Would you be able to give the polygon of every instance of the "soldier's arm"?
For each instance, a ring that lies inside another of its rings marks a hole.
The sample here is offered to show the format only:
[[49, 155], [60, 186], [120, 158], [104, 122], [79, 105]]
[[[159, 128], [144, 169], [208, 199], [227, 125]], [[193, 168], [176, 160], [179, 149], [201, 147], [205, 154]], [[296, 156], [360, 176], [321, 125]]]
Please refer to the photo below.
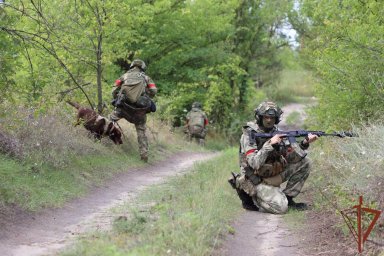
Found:
[[147, 94], [148, 94], [150, 98], [152, 98], [156, 95], [157, 91], [157, 89], [156, 85], [152, 79], [148, 76], [146, 76], [147, 87], [146, 88]]
[[204, 121], [204, 126], [207, 126], [209, 123], [208, 119], [205, 113], [203, 111]]
[[249, 132], [248, 128], [243, 131], [243, 136], [245, 148], [246, 159], [250, 167], [254, 169], [254, 170], [258, 170], [265, 162], [270, 152], [271, 152], [275, 149], [272, 146], [271, 140], [266, 141], [260, 150], [257, 150], [257, 146], [255, 142], [250, 141]]

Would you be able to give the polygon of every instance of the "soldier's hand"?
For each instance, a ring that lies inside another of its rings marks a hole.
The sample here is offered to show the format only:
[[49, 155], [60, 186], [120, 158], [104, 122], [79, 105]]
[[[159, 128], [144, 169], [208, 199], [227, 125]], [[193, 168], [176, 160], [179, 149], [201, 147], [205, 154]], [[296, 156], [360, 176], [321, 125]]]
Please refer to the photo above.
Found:
[[316, 139], [317, 141], [318, 136], [314, 134], [309, 133], [307, 137], [308, 138], [305, 138], [303, 143], [305, 144], [309, 144], [315, 141]]
[[286, 137], [286, 134], [277, 134], [273, 136], [270, 140], [271, 145], [279, 144], [282, 140], [285, 135]]

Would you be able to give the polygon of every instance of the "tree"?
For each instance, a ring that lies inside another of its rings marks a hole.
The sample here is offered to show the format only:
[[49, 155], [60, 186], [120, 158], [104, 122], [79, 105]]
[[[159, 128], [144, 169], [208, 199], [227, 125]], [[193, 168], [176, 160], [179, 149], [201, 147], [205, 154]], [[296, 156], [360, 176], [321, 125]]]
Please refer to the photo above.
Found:
[[[47, 2], [40, 0], [22, 0], [16, 5], [6, 4], [6, 8], [10, 10], [19, 17], [18, 23], [10, 27], [2, 26], [1, 29], [24, 43], [30, 70], [32, 74], [35, 66], [41, 62], [45, 64], [50, 63], [55, 72], [44, 74], [53, 78], [48, 81], [59, 81], [58, 88], [65, 84], [69, 86], [73, 84], [82, 91], [92, 108], [94, 102], [88, 95], [83, 86], [90, 84], [96, 84], [98, 112], [101, 112], [103, 104], [102, 89], [104, 62], [108, 62], [121, 52], [103, 46], [121, 39], [118, 33], [119, 20], [128, 21], [123, 14], [125, 9], [120, 7], [120, 16], [114, 12], [119, 1], [99, 1], [93, 0], [71, 1], [53, 1]], [[36, 56], [30, 56], [29, 51], [38, 51]], [[69, 79], [56, 79], [63, 76], [64, 72]], [[33, 76], [29, 80], [36, 82]], [[54, 85], [49, 84], [51, 90]], [[52, 64], [53, 60], [57, 65]], [[94, 72], [95, 76], [90, 75]]]
[[320, 103], [314, 112], [322, 124], [337, 128], [345, 128], [354, 122], [373, 120], [383, 115], [382, 100], [384, 95], [383, 84], [384, 67], [383, 63], [384, 45], [382, 41], [384, 30], [383, 24], [384, 2], [372, 0], [364, 1], [306, 1], [301, 1], [299, 21], [297, 22], [302, 42], [302, 52], [306, 57], [310, 66], [315, 69], [320, 79], [317, 94]]

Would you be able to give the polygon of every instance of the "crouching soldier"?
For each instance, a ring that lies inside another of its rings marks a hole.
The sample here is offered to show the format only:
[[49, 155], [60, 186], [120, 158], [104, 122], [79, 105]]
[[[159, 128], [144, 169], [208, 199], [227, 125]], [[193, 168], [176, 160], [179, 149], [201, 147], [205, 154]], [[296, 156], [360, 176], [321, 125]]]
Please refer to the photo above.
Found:
[[208, 119], [206, 115], [202, 110], [202, 108], [201, 103], [195, 101], [192, 105], [192, 109], [187, 113], [186, 120], [185, 131], [188, 137], [189, 141], [191, 141], [194, 139], [201, 145], [205, 145], [205, 138], [207, 131]]
[[[262, 138], [250, 136], [252, 132], [261, 133], [272, 133], [278, 130], [277, 125], [283, 112], [275, 103], [267, 101], [259, 105], [255, 112], [255, 122], [249, 122], [243, 128], [243, 133], [240, 140], [240, 159], [241, 173], [228, 180], [236, 190], [242, 202], [243, 208], [250, 210], [262, 210], [266, 212], [277, 214], [282, 214], [287, 212], [288, 208], [303, 210], [307, 209], [306, 203], [297, 203], [293, 200], [300, 192], [310, 172], [310, 161], [306, 156], [304, 150], [308, 149], [310, 143], [317, 139], [316, 135], [311, 134], [298, 144], [290, 145], [285, 148], [281, 145], [285, 145], [283, 135], [279, 134], [275, 135], [271, 138]], [[283, 191], [279, 186], [287, 180], [287, 184]]]
[[148, 161], [148, 140], [146, 134], [146, 114], [152, 112], [156, 112], [156, 106], [152, 99], [157, 92], [156, 86], [152, 79], [144, 73], [146, 69], [146, 64], [141, 59], [136, 59], [131, 64], [129, 70], [118, 79], [115, 83], [116, 87], [112, 93], [113, 99], [112, 104], [115, 108], [110, 117], [114, 122], [124, 117], [129, 122], [134, 124], [136, 129], [140, 155], [142, 160], [146, 162]]

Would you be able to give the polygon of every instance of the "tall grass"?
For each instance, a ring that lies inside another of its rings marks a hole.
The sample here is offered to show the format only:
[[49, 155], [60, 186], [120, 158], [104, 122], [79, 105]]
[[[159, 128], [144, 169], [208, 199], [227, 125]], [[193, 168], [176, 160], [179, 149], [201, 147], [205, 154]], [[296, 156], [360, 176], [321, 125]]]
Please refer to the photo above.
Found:
[[114, 228], [111, 232], [89, 236], [73, 249], [62, 255], [112, 255], [211, 255], [213, 248], [218, 246], [220, 236], [234, 230], [229, 225], [231, 219], [241, 210], [240, 203], [235, 192], [227, 183], [231, 170], [236, 170], [238, 166], [236, 148], [224, 152], [220, 157], [204, 163], [199, 164], [189, 173], [172, 179], [165, 184], [149, 188], [140, 196], [138, 205], [127, 204], [121, 211], [127, 213], [115, 221]]
[[[314, 162], [314, 169], [309, 180], [309, 184], [315, 188], [315, 206], [320, 210], [335, 211], [335, 207], [340, 210], [350, 208], [358, 203], [359, 196], [362, 195], [364, 200], [364, 206], [384, 211], [384, 124], [370, 124], [369, 126], [355, 130], [360, 136], [356, 138], [346, 138], [322, 139], [324, 143], [320, 147], [316, 147], [312, 155]], [[383, 244], [384, 242], [384, 216], [381, 216], [376, 225], [374, 231], [369, 238]], [[349, 234], [349, 230], [340, 218], [339, 221], [339, 226], [343, 228], [344, 233]], [[365, 225], [369, 224], [372, 216], [367, 221]]]

